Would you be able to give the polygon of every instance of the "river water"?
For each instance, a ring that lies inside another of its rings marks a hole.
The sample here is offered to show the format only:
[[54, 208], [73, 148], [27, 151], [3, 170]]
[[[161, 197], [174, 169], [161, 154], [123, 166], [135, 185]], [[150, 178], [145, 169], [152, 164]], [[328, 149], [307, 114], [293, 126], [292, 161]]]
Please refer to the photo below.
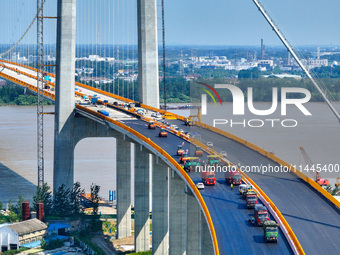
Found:
[[[314, 163], [323, 165], [340, 164], [340, 125], [324, 103], [309, 103], [308, 107], [313, 117], [303, 116], [297, 112], [287, 118], [298, 120], [298, 126], [294, 128], [285, 128], [278, 126], [272, 128], [268, 125], [261, 128], [256, 128], [225, 125], [219, 125], [218, 127], [234, 134], [274, 153], [288, 162], [296, 165], [305, 164], [298, 147], [303, 146]], [[30, 200], [36, 188], [37, 178], [37, 147], [36, 124], [36, 106], [1, 106], [0, 111], [0, 201], [4, 203], [10, 199], [15, 202], [20, 194]], [[79, 181], [88, 193], [91, 183], [95, 183], [101, 186], [101, 196], [107, 200], [109, 191], [115, 189], [115, 138], [87, 138], [78, 143], [75, 150], [75, 181]], [[44, 125], [45, 181], [52, 186], [54, 115], [44, 115]], [[204, 117], [204, 121], [212, 125], [212, 119], [217, 117], [230, 120], [232, 115], [224, 109], [213, 106], [207, 109], [215, 112]], [[340, 172], [322, 172], [323, 177], [330, 178], [331, 182], [335, 182], [335, 177], [340, 177]], [[191, 113], [187, 110], [173, 111], [186, 116]], [[54, 111], [53, 106], [46, 106], [45, 111]], [[258, 107], [271, 108], [269, 104], [263, 103]], [[252, 118], [247, 112], [244, 118], [248, 120]], [[274, 115], [273, 118], [280, 117]], [[231, 105], [227, 106], [229, 110]]]

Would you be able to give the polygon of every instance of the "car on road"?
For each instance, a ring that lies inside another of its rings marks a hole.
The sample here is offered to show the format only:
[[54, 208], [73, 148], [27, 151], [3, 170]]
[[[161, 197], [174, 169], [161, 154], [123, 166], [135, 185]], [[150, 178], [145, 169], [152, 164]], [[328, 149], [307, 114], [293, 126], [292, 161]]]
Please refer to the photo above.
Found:
[[204, 189], [204, 184], [201, 182], [200, 182], [196, 184], [196, 187], [200, 190]]

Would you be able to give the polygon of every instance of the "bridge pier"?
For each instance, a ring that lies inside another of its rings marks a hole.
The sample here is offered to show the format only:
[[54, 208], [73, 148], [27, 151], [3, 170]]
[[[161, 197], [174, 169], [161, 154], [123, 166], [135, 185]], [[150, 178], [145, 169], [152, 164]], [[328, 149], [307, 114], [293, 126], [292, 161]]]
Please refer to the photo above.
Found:
[[188, 189], [187, 200], [187, 255], [194, 255], [201, 254], [201, 210], [199, 204], [198, 204], [196, 199], [190, 189]]
[[131, 143], [123, 139], [117, 139], [116, 146], [116, 161], [116, 178], [117, 200], [117, 237], [120, 238], [131, 236]]
[[186, 255], [186, 249], [187, 237], [186, 233], [187, 227], [187, 206], [186, 201], [187, 197], [186, 192], [186, 185], [185, 183], [176, 172], [172, 171], [172, 175], [170, 179], [170, 194], [169, 227], [170, 235], [169, 239], [170, 247], [170, 255]]
[[54, 149], [54, 176], [53, 189], [56, 190], [63, 184], [68, 188], [72, 189], [74, 180], [73, 171], [74, 173], [74, 138], [74, 115], [73, 117], [74, 105], [75, 77], [75, 52], [76, 30], [76, 0], [58, 0], [57, 23], [56, 65], [56, 80], [55, 103], [55, 126]]
[[202, 212], [201, 214], [201, 226], [202, 244], [202, 255], [214, 255], [214, 249], [210, 233], [209, 228], [207, 224], [206, 220]]
[[141, 145], [135, 144], [135, 184], [135, 208], [134, 206], [135, 218], [134, 220], [135, 224], [135, 251], [137, 252], [146, 251], [150, 250], [150, 218], [149, 214], [150, 208], [150, 181], [150, 164], [151, 154]]
[[162, 164], [160, 160], [155, 156], [153, 156], [152, 175], [152, 255], [169, 255], [169, 174], [170, 170], [169, 170], [168, 166]]

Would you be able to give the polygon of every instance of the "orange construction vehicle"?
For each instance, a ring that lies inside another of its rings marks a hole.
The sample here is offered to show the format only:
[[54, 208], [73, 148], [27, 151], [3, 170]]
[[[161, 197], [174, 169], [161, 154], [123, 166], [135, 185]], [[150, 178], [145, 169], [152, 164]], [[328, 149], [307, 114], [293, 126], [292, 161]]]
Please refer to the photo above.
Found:
[[150, 122], [148, 125], [148, 129], [156, 129], [156, 124], [154, 122]]
[[160, 132], [158, 133], [159, 137], [167, 137], [168, 135], [167, 130], [166, 132], [165, 128], [161, 128]]

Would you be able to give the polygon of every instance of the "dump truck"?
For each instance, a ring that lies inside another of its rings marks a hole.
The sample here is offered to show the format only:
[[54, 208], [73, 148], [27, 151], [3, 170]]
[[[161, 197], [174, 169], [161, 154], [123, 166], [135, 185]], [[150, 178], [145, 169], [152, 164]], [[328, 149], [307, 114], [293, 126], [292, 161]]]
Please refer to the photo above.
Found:
[[277, 242], [278, 238], [278, 225], [275, 221], [269, 220], [270, 221], [265, 221], [263, 224], [264, 236], [264, 240], [267, 242]]
[[257, 193], [253, 190], [248, 190], [246, 194], [246, 204], [247, 208], [254, 208], [258, 201], [256, 200], [258, 200]]
[[260, 204], [256, 204], [254, 208], [254, 213], [255, 221], [257, 225], [258, 226], [262, 226], [264, 222], [269, 220], [269, 217], [268, 210], [264, 205]]
[[225, 172], [225, 178], [226, 182], [230, 183], [230, 184], [232, 183], [234, 185], [240, 185], [242, 182], [242, 176], [240, 171], [238, 170], [229, 169], [229, 170]]
[[205, 185], [215, 185], [216, 183], [216, 177], [215, 172], [211, 171], [204, 171], [206, 172], [201, 171], [201, 175], [202, 181]]

